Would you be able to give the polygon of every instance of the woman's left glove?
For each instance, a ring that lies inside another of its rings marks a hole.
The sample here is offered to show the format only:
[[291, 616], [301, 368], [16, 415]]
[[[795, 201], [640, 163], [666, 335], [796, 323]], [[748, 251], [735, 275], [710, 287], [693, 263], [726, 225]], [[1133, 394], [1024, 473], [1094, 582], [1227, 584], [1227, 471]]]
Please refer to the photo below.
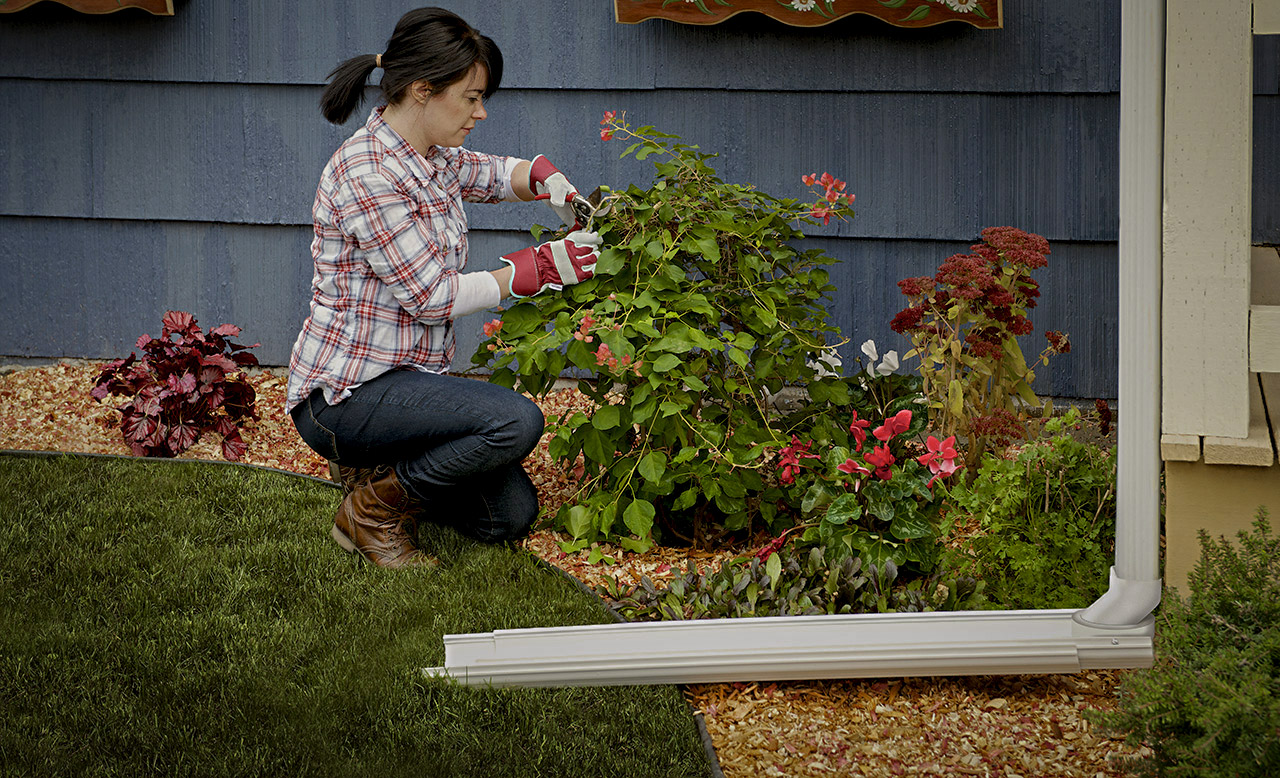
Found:
[[512, 267], [510, 291], [513, 296], [525, 298], [550, 288], [557, 291], [593, 277], [599, 254], [600, 236], [593, 232], [578, 231], [571, 233], [565, 238], [521, 250], [501, 257], [502, 261]]
[[577, 190], [559, 170], [544, 156], [539, 154], [531, 162], [529, 188], [537, 196], [546, 196], [550, 205], [560, 219], [572, 228], [581, 227], [577, 219], [577, 215], [570, 204], [578, 194]]

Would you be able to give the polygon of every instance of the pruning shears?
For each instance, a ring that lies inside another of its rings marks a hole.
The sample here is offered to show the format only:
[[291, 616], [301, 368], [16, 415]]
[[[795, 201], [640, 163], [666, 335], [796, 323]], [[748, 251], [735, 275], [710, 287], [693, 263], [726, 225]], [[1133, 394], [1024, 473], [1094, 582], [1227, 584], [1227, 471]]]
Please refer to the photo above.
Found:
[[[576, 192], [568, 202], [574, 213], [578, 224], [582, 230], [590, 231], [594, 218], [606, 216], [612, 209], [613, 201], [620, 196], [615, 194], [599, 197], [596, 203]], [[535, 195], [535, 200], [550, 200], [550, 194]], [[600, 189], [591, 196], [595, 200], [601, 193]]]

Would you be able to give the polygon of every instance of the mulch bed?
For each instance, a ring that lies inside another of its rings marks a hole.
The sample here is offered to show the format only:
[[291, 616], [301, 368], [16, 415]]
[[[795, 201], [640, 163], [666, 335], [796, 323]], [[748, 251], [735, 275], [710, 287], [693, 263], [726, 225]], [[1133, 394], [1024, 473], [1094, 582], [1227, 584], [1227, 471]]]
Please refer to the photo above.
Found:
[[[1068, 675], [887, 679], [772, 683], [693, 684], [684, 690], [693, 706], [702, 713], [726, 777], [769, 776], [1127, 776], [1123, 761], [1144, 752], [1094, 729], [1081, 714], [1086, 709], [1114, 709], [1121, 671], [1093, 671]], [[39, 367], [0, 366], [0, 449], [129, 455], [119, 430], [119, 415], [110, 400], [99, 403], [88, 394], [102, 363], [72, 360]], [[558, 544], [567, 537], [540, 528], [523, 543], [527, 550], [592, 587], [608, 579], [635, 585], [642, 574], [659, 583], [692, 565], [709, 568], [750, 548], [726, 549], [713, 553], [662, 547], [637, 555], [609, 545], [598, 548], [613, 561], [588, 564], [589, 549], [566, 555]], [[255, 369], [248, 375], [257, 392], [259, 420], [248, 424], [244, 437], [249, 446], [245, 462], [327, 479], [328, 463], [302, 444], [284, 410], [285, 376], [281, 369]], [[550, 460], [545, 437], [526, 464], [545, 506], [556, 506], [573, 497], [576, 474]], [[541, 405], [549, 415], [589, 406], [589, 401], [574, 390], [551, 394]], [[182, 454], [185, 459], [222, 459], [215, 435]]]

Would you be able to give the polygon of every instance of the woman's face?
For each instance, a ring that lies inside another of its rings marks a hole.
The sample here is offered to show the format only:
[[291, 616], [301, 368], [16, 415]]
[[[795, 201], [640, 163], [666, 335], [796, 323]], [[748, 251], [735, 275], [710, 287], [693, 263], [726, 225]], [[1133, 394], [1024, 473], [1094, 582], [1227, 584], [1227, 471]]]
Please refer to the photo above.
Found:
[[471, 130], [477, 122], [486, 118], [487, 114], [483, 104], [483, 94], [487, 85], [487, 70], [481, 65], [477, 64], [461, 79], [440, 92], [429, 96], [418, 115], [419, 138], [428, 146], [456, 147], [462, 145]]

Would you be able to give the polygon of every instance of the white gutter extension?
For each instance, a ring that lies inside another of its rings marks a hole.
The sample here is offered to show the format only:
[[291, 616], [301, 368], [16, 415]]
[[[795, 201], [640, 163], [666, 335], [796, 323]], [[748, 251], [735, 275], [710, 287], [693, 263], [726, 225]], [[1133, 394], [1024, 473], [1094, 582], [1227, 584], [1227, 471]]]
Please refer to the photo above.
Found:
[[1086, 610], [994, 611], [874, 614], [676, 621], [510, 630], [444, 637], [445, 665], [423, 671], [470, 685], [517, 686], [619, 685], [867, 677], [899, 677], [1076, 672], [1086, 669], [1146, 667], [1154, 661], [1152, 612], [1160, 601], [1159, 550], [1160, 324], [1164, 22], [1164, 0], [1123, 0], [1121, 57], [1119, 299], [1119, 392], [1116, 556], [1108, 591]]
[[1099, 626], [1135, 624], [1152, 612], [1160, 601], [1162, 586], [1159, 569], [1160, 497], [1161, 365], [1162, 203], [1165, 19], [1165, 0], [1123, 0], [1122, 9], [1119, 176], [1119, 389], [1116, 562], [1110, 573], [1110, 588], [1101, 598], [1076, 616], [1078, 622]]

